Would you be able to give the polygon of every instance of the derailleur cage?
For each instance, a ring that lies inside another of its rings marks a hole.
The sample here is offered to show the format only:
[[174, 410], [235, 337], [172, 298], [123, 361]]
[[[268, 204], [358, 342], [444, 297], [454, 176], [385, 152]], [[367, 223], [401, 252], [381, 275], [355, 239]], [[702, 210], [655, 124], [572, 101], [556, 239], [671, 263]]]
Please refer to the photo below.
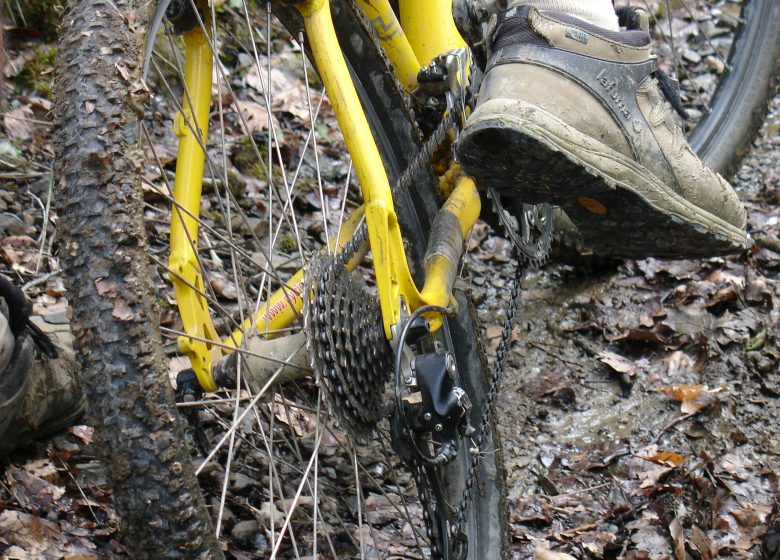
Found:
[[464, 74], [468, 66], [468, 51], [462, 48], [438, 56], [432, 59], [429, 64], [421, 68], [417, 77], [418, 87], [412, 94], [418, 106], [416, 111], [418, 123], [425, 132], [429, 133], [438, 126], [446, 110], [454, 110], [456, 104], [464, 101], [465, 90], [464, 85], [465, 78]]

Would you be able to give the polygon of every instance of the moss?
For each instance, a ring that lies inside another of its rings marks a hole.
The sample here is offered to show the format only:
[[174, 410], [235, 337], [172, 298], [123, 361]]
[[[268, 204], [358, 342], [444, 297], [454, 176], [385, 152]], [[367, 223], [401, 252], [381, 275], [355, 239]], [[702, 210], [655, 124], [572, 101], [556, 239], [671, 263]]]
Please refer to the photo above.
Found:
[[29, 0], [17, 4], [21, 10], [21, 15], [14, 14], [19, 21], [17, 22], [42, 33], [44, 38], [48, 40], [52, 40], [56, 38], [57, 32], [62, 19], [62, 14], [64, 10], [65, 0]]
[[[268, 179], [265, 169], [258, 159], [250, 137], [245, 135], [235, 143], [231, 152], [231, 161], [241, 173], [263, 180]], [[268, 162], [268, 147], [266, 141], [262, 138], [255, 137], [255, 144], [263, 162]], [[275, 181], [281, 180], [281, 173], [275, 165], [273, 172]]]
[[297, 250], [298, 246], [297, 241], [294, 235], [290, 232], [286, 232], [281, 234], [278, 241], [278, 246], [280, 250], [286, 253], [291, 253]]
[[57, 52], [57, 48], [52, 46], [43, 45], [36, 48], [34, 58], [26, 64], [16, 80], [17, 90], [31, 90], [42, 97], [51, 99], [51, 81], [52, 71]]

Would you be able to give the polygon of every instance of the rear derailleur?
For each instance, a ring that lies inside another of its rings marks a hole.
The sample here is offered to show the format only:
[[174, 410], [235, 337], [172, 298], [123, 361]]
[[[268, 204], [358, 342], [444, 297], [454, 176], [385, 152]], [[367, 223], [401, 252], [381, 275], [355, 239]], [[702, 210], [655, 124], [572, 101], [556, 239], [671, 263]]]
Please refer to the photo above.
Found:
[[462, 559], [467, 556], [468, 546], [466, 535], [462, 533], [454, 511], [445, 497], [446, 473], [441, 468], [456, 459], [462, 438], [472, 436], [476, 431], [469, 421], [472, 405], [466, 392], [457, 385], [458, 374], [455, 356], [449, 352], [439, 352], [414, 354], [411, 346], [420, 346], [421, 341], [431, 332], [425, 317], [413, 315], [397, 341], [399, 351], [396, 355], [395, 372], [395, 407], [390, 421], [392, 447], [413, 476], [423, 510], [432, 559]]
[[442, 466], [457, 457], [461, 437], [469, 437], [476, 429], [469, 423], [470, 400], [464, 390], [455, 384], [456, 368], [454, 356], [450, 352], [418, 355], [414, 357], [409, 376], [405, 378], [404, 383], [411, 394], [401, 400], [402, 406], [396, 406], [391, 422], [392, 447], [405, 462], [413, 461], [433, 466]]

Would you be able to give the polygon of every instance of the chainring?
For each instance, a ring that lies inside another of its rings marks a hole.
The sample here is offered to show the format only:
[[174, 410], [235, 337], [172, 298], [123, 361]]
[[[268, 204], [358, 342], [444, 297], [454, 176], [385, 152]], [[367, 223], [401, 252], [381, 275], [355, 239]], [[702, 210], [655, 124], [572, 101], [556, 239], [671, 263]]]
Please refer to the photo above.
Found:
[[494, 188], [487, 188], [487, 195], [491, 202], [493, 211], [502, 226], [505, 234], [517, 250], [519, 258], [526, 264], [532, 266], [539, 266], [545, 261], [549, 253], [553, 237], [553, 207], [546, 203], [533, 205], [510, 199], [507, 204], [501, 200], [501, 196]]
[[392, 351], [384, 334], [379, 303], [352, 275], [338, 258], [323, 254], [313, 259], [306, 273], [304, 306], [304, 320], [311, 363], [330, 409], [348, 434], [360, 442], [369, 437], [377, 423], [385, 414], [383, 399], [385, 383], [389, 380], [392, 361]]

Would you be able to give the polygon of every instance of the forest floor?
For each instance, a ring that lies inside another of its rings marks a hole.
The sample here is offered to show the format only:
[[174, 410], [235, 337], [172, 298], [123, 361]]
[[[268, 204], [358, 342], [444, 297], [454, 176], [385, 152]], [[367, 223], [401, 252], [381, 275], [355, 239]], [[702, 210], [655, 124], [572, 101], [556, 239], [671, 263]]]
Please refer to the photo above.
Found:
[[[556, 250], [548, 263], [526, 275], [506, 373], [497, 404], [508, 485], [508, 508], [513, 558], [583, 558], [666, 559], [761, 558], [762, 542], [771, 548], [765, 558], [776, 558], [780, 532], [778, 501], [780, 494], [780, 280], [780, 97], [734, 183], [748, 211], [751, 246], [745, 254], [724, 258], [676, 261], [575, 258]], [[0, 153], [0, 271], [15, 279], [33, 297], [38, 323], [52, 333], [68, 338], [65, 292], [56, 257], [56, 228], [43, 228], [44, 214], [55, 224], [47, 202], [52, 190], [49, 85], [52, 44], [38, 38], [16, 38], [7, 67]], [[92, 558], [117, 552], [117, 520], [102, 469], [95, 457], [92, 427], [81, 423], [64, 433], [7, 456], [0, 484], [0, 556], [11, 558]], [[497, 346], [515, 262], [510, 243], [479, 222], [469, 248], [466, 274], [483, 323], [486, 347], [491, 355]], [[236, 558], [256, 557], [236, 539], [229, 548]]]

